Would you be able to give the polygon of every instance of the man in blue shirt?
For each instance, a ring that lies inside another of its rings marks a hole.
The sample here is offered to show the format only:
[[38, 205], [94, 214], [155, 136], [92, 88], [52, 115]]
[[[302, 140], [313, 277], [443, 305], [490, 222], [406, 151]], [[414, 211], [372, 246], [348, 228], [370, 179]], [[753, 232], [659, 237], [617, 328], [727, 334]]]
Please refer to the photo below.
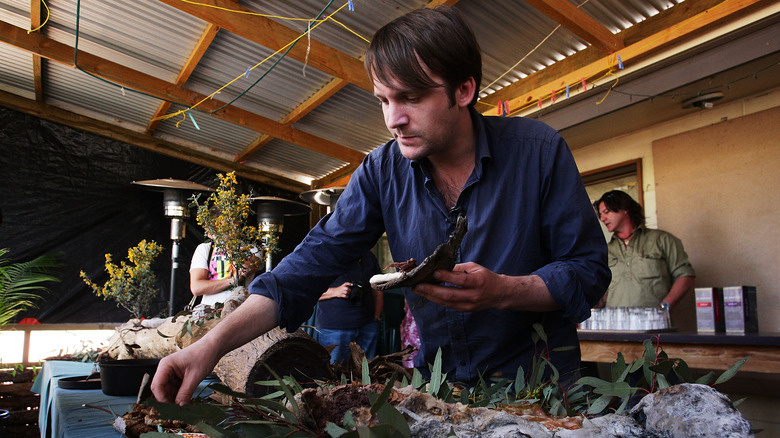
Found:
[[372, 252], [366, 251], [363, 256], [335, 280], [331, 284], [327, 291], [320, 296], [316, 319], [317, 339], [324, 347], [333, 346], [331, 353], [331, 362], [344, 364], [351, 357], [350, 343], [355, 342], [361, 347], [367, 359], [372, 359], [376, 354], [379, 337], [379, 324], [384, 304], [383, 292], [371, 288], [370, 280], [373, 275], [381, 273], [377, 258]]
[[275, 269], [252, 282], [249, 299], [197, 343], [161, 361], [152, 388], [159, 401], [189, 403], [194, 388], [224, 354], [277, 325], [292, 331], [308, 318], [320, 294], [344, 267], [373, 245], [385, 231], [394, 260], [423, 259], [450, 236], [458, 215], [466, 215], [469, 225], [453, 271], [436, 271], [437, 284], [420, 284], [405, 293], [421, 334], [421, 349], [415, 361], [424, 373], [440, 348], [443, 354], [442, 370], [450, 381], [473, 383], [481, 376], [514, 376], [519, 366], [527, 367], [533, 358], [532, 323], [541, 322], [547, 335], [551, 359], [566, 381], [575, 378], [580, 358], [576, 328], [602, 296], [610, 281], [606, 244], [572, 156], [560, 134], [540, 122], [514, 117], [484, 117], [474, 110], [481, 78], [481, 53], [472, 31], [456, 11], [447, 7], [413, 11], [384, 26], [375, 34], [364, 60], [393, 140], [371, 152], [352, 176], [337, 205]]

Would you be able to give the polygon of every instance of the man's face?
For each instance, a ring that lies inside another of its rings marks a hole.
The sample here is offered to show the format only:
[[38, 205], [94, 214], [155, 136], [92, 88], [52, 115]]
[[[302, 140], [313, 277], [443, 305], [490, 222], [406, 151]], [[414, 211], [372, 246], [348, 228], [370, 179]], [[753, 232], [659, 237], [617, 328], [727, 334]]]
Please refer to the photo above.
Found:
[[599, 203], [599, 217], [601, 221], [605, 226], [609, 232], [614, 232], [626, 223], [630, 223], [630, 219], [627, 210], [611, 211], [606, 207], [604, 202]]
[[[374, 82], [374, 93], [381, 103], [386, 125], [397, 142], [404, 157], [414, 160], [448, 152], [456, 131], [455, 126], [458, 122], [459, 105], [453, 105], [447, 94], [444, 86], [424, 89], [411, 89], [394, 79], [389, 87], [377, 81]], [[435, 81], [443, 84], [441, 78], [428, 72], [429, 76]]]

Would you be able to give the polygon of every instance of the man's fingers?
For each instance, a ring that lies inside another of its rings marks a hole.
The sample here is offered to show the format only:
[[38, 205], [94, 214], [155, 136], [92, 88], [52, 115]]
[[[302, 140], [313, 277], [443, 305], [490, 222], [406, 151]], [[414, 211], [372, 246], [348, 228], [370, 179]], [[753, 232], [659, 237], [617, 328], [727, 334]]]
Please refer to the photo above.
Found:
[[175, 399], [181, 380], [176, 374], [172, 368], [164, 367], [162, 369], [158, 369], [152, 382], [151, 388], [152, 392], [157, 400], [166, 403], [173, 403]]
[[191, 404], [193, 395], [195, 390], [202, 379], [196, 379], [193, 375], [197, 373], [190, 373], [185, 376], [180, 385], [175, 399], [176, 404], [180, 405]]

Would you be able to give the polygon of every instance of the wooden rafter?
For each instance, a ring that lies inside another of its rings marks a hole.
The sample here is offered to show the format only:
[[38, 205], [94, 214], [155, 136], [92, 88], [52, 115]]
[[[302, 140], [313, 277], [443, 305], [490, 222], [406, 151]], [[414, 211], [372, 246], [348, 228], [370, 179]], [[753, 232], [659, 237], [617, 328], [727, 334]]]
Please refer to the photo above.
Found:
[[593, 46], [597, 47], [603, 52], [607, 54], [611, 53], [624, 47], [623, 41], [589, 15], [578, 8], [567, 0], [526, 0], [527, 3], [543, 13], [585, 40]]
[[[208, 24], [177, 77], [174, 83], [177, 85], [184, 85], [187, 81], [204, 54], [216, 36], [219, 30], [218, 26], [212, 24]], [[162, 101], [159, 106], [147, 127], [147, 132], [151, 132], [155, 130], [160, 121], [158, 118], [166, 114], [171, 105], [171, 102]]]
[[[709, 6], [705, 9], [692, 5], [673, 16], [678, 21], [668, 22], [653, 34], [640, 34], [635, 28], [631, 35], [643, 35], [630, 45], [610, 55], [605, 56], [588, 49], [555, 64], [554, 68], [542, 70], [519, 81], [482, 100], [483, 106], [477, 108], [484, 114], [494, 114], [496, 102], [507, 99], [512, 110], [529, 106], [541, 99], [546, 100], [555, 89], [558, 93], [565, 89], [566, 85], [577, 84], [583, 78], [600, 77], [616, 65], [616, 55], [620, 55], [623, 62], [638, 61], [684, 40], [689, 37], [728, 20], [735, 20], [754, 8], [772, 4], [773, 0], [688, 0], [684, 3], [699, 3]], [[657, 28], [655, 24], [648, 24], [648, 28]]]
[[[43, 102], [44, 97], [43, 82], [43, 61], [41, 57], [37, 55], [33, 55], [32, 60], [34, 88], [36, 102]], [[30, 16], [31, 22], [31, 29], [38, 29], [42, 23], [42, 7], [41, 0], [31, 0]]]
[[[79, 51], [79, 67], [114, 83], [130, 89], [137, 90], [158, 98], [178, 103], [184, 106], [191, 107], [200, 102], [199, 109], [221, 119], [244, 127], [248, 129], [267, 134], [307, 149], [351, 163], [360, 162], [365, 155], [361, 152], [291, 127], [234, 106], [225, 106], [225, 103], [179, 86], [99, 57]], [[40, 35], [28, 34], [25, 30], [4, 22], [0, 21], [0, 41], [34, 54], [38, 54], [50, 60], [68, 65], [73, 67], [73, 48]]]
[[[339, 79], [333, 79], [315, 94], [297, 107], [279, 122], [286, 125], [291, 125], [297, 122], [349, 83], [347, 81]], [[243, 162], [274, 138], [267, 135], [263, 135], [234, 157], [234, 161], [239, 162]]]
[[[300, 32], [289, 28], [262, 16], [252, 15], [256, 12], [226, 0], [205, 0], [197, 4], [173, 0], [159, 0], [159, 1], [208, 22], [213, 23], [228, 31], [273, 50], [281, 50], [300, 36]], [[361, 61], [353, 57], [315, 40], [311, 39], [311, 48], [307, 51], [307, 44], [296, 44], [287, 55], [294, 59], [305, 62], [312, 67], [373, 92], [373, 86], [369, 80]], [[243, 13], [230, 12], [239, 11]]]

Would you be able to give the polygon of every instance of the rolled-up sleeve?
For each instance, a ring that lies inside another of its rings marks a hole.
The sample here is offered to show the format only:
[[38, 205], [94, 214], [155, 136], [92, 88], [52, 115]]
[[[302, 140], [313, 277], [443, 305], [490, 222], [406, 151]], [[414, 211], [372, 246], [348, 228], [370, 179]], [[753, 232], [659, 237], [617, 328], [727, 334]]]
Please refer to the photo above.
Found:
[[534, 273], [543, 279], [556, 303], [561, 307], [564, 317], [577, 324], [590, 316], [590, 308], [600, 300], [610, 283], [611, 274], [607, 261], [607, 245], [595, 214], [568, 147], [559, 135], [553, 134], [549, 153], [543, 154], [542, 165], [543, 169], [541, 207], [543, 242], [550, 252], [552, 262], [538, 269]]

